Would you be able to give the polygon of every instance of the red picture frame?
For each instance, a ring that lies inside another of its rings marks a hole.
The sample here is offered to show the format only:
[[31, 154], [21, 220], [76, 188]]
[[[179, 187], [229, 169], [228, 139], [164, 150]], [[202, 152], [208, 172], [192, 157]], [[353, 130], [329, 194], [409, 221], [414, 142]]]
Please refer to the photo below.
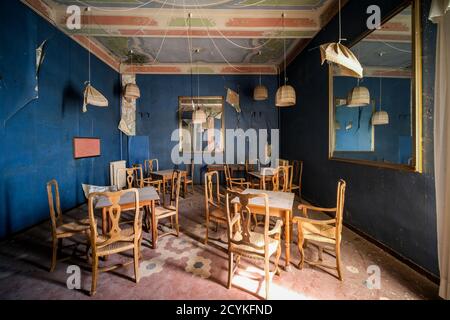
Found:
[[101, 142], [99, 138], [83, 137], [75, 137], [73, 140], [73, 150], [74, 158], [77, 159], [88, 158], [99, 157], [101, 154]]

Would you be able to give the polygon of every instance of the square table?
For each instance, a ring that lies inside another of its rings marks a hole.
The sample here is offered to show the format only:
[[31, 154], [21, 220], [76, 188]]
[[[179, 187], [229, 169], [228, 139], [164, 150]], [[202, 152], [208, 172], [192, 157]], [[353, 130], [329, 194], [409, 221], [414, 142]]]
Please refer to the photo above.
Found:
[[272, 168], [264, 168], [259, 171], [249, 172], [249, 177], [251, 178], [255, 178], [259, 180], [259, 188], [262, 189], [263, 189], [263, 182], [264, 178], [266, 181], [271, 181], [273, 176], [274, 176], [274, 173]]
[[[251, 189], [247, 189], [242, 192], [244, 194], [267, 194], [269, 199], [269, 212], [270, 216], [282, 218], [284, 223], [285, 247], [285, 270], [290, 271], [290, 252], [291, 230], [292, 215], [295, 196], [295, 193], [280, 192]], [[249, 205], [250, 212], [260, 215], [265, 215], [264, 199], [260, 198], [255, 198], [250, 200]], [[236, 197], [231, 203], [234, 204], [235, 212], [237, 212], [239, 208], [239, 201]]]
[[[151, 209], [151, 212], [154, 212], [155, 208], [155, 202], [161, 199], [160, 198], [155, 188], [150, 186], [151, 187], [146, 187], [137, 189], [139, 194], [139, 206], [145, 210]], [[108, 220], [107, 213], [108, 208], [111, 206], [111, 203], [107, 197], [99, 197], [95, 206], [96, 209], [102, 209], [102, 230], [103, 234], [107, 233]], [[135, 201], [134, 193], [130, 192], [122, 196], [119, 201], [122, 210], [129, 210], [134, 209]]]

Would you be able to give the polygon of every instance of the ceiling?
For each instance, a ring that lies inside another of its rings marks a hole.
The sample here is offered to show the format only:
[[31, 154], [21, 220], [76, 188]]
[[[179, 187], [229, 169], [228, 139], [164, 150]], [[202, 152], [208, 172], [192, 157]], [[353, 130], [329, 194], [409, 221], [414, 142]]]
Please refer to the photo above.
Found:
[[[86, 48], [90, 48], [92, 53], [119, 72], [126, 73], [187, 74], [191, 72], [206, 74], [276, 74], [284, 59], [284, 46], [286, 46], [286, 55], [289, 60], [303, 50], [310, 39], [316, 35], [330, 20], [337, 13], [339, 1], [335, 0], [21, 0], [26, 4]], [[67, 26], [67, 8], [71, 5], [78, 5], [81, 10], [81, 29], [71, 31]], [[85, 11], [88, 6], [91, 10]]]

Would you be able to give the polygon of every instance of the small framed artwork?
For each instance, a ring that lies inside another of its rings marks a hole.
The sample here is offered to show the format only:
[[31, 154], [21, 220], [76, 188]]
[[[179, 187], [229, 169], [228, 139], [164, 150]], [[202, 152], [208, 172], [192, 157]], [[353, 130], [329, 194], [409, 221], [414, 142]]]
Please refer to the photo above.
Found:
[[98, 138], [75, 137], [73, 140], [73, 146], [74, 158], [77, 159], [96, 157], [99, 157], [101, 154], [101, 150], [100, 139]]

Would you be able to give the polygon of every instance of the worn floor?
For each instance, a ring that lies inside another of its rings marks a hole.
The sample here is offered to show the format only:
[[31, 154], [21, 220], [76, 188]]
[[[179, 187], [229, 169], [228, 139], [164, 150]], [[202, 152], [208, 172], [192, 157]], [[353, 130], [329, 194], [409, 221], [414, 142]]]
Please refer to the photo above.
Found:
[[[149, 241], [143, 241], [143, 258], [140, 264], [141, 280], [135, 285], [132, 265], [107, 273], [101, 273], [98, 280], [97, 293], [93, 298], [89, 296], [91, 277], [89, 266], [84, 260], [74, 257], [67, 261], [59, 262], [53, 274], [48, 272], [50, 260], [50, 223], [46, 222], [12, 238], [0, 243], [0, 299], [218, 299], [258, 299], [264, 292], [261, 269], [261, 265], [252, 261], [243, 259], [240, 270], [234, 278], [232, 289], [228, 290], [226, 286], [228, 264], [223, 242], [219, 239], [227, 239], [222, 226], [217, 233], [212, 232], [213, 241], [207, 246], [203, 245], [204, 227], [204, 206], [203, 189], [198, 185], [194, 194], [180, 201], [180, 223], [183, 234], [178, 238], [169, 236], [161, 239], [156, 250], [150, 249]], [[306, 265], [303, 270], [299, 270], [294, 266], [298, 261], [298, 251], [295, 243], [290, 247], [293, 265], [290, 272], [282, 271], [280, 276], [275, 276], [271, 288], [271, 299], [354, 299], [361, 300], [396, 299], [437, 299], [437, 286], [425, 278], [380, 249], [347, 229], [344, 229], [342, 249], [344, 281], [340, 282], [331, 274], [326, 271]], [[73, 283], [68, 267], [73, 265], [79, 266], [81, 271], [81, 290], [69, 290], [66, 282]], [[73, 217], [86, 215], [86, 206], [68, 212], [67, 216]], [[370, 283], [376, 283], [378, 273], [372, 276], [368, 273], [379, 270], [380, 288], [371, 288]], [[125, 255], [100, 263], [104, 265], [131, 258]], [[316, 254], [314, 248], [306, 248], [306, 255], [310, 257]], [[284, 266], [284, 252], [280, 264]], [[66, 253], [70, 254], [73, 250], [67, 249]], [[145, 234], [145, 238], [149, 239], [149, 234]]]

